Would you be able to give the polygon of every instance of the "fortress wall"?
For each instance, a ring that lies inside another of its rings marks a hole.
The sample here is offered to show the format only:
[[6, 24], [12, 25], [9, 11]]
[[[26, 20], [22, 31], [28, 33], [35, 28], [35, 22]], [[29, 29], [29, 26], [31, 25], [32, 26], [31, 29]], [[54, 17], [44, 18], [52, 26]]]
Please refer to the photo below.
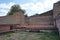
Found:
[[59, 35], [60, 33], [60, 18], [56, 20], [56, 24], [59, 31]]
[[55, 3], [53, 7], [53, 10], [54, 18], [60, 14], [60, 1], [56, 3]]
[[57, 27], [60, 35], [60, 1], [58, 1], [58, 2], [54, 4], [53, 10], [53, 14], [55, 21], [54, 19], [54, 23], [55, 27]]
[[48, 25], [52, 25], [53, 23], [53, 21], [52, 16], [39, 16], [37, 17], [33, 17], [29, 19], [29, 24], [32, 25], [37, 25], [35, 24], [39, 25], [37, 24], [42, 25], [46, 25], [44, 24]]

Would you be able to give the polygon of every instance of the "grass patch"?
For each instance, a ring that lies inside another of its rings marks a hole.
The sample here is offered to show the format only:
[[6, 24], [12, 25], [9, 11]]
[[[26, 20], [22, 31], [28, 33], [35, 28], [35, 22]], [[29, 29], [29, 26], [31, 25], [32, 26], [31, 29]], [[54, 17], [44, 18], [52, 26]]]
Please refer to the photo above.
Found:
[[39, 34], [41, 35], [41, 39], [44, 40], [60, 40], [60, 37], [54, 33], [52, 32], [47, 32], [45, 33], [41, 34], [43, 35]]
[[59, 36], [54, 33], [48, 32], [50, 33], [45, 32], [47, 33], [42, 33], [30, 32], [17, 32], [13, 33], [14, 32], [5, 34], [6, 36], [3, 35], [3, 37], [1, 34], [0, 39], [1, 40], [5, 39], [8, 40], [13, 40], [11, 39], [20, 40], [60, 40], [60, 36]]

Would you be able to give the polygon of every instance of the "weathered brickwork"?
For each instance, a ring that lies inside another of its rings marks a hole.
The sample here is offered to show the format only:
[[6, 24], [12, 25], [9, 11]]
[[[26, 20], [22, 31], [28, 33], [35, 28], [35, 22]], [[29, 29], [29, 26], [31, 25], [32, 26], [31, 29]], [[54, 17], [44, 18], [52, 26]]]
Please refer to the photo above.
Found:
[[53, 14], [54, 18], [54, 23], [55, 27], [57, 27], [60, 35], [60, 1], [56, 3], [55, 3], [53, 8], [53, 12], [54, 16]]
[[58, 16], [59, 13], [60, 15], [60, 1], [56, 3], [55, 3], [53, 7], [53, 11], [54, 17]]
[[0, 25], [0, 33], [3, 32], [11, 31], [10, 30], [10, 26], [6, 25]]
[[[58, 27], [59, 32], [60, 30], [60, 17], [59, 19], [60, 11], [60, 1], [56, 3], [55, 2], [53, 9], [49, 11], [45, 12], [41, 14], [35, 15], [29, 17], [25, 17], [23, 12], [19, 11], [21, 12], [16, 12], [12, 15], [10, 16], [0, 17], [0, 32], [3, 32], [8, 31], [14, 29], [19, 29], [32, 30], [56, 30]], [[6, 29], [6, 30], [5, 31], [5, 29]]]

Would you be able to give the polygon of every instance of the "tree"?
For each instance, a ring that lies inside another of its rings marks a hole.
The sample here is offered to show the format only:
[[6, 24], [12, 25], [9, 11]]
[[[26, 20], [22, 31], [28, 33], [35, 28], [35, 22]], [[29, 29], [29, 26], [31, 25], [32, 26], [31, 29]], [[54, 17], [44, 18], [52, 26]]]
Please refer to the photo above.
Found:
[[26, 17], [28, 17], [26, 13], [25, 16]]
[[13, 5], [7, 15], [13, 15], [14, 12], [19, 12], [20, 11], [24, 13], [25, 13], [25, 10], [21, 9], [22, 8], [18, 5]]
[[36, 14], [36, 16], [40, 14], [36, 13], [35, 16]]
[[37, 13], [33, 16], [38, 16], [40, 14]]

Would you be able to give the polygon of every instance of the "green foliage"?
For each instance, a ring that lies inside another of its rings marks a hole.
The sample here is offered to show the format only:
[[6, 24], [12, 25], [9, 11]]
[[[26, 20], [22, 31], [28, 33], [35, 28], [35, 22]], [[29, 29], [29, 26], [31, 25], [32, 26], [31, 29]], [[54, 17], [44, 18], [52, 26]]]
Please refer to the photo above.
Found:
[[40, 33], [34, 32], [21, 32], [19, 31], [21, 30], [17, 31], [14, 33], [8, 33], [4, 35], [0, 35], [0, 40], [60, 40], [60, 36], [57, 35], [53, 32], [45, 32], [41, 33], [40, 31]]
[[21, 9], [22, 8], [18, 5], [13, 5], [7, 15], [13, 15], [14, 12], [19, 12], [20, 11], [24, 13], [25, 13], [25, 10]]
[[25, 16], [26, 17], [28, 17], [26, 13]]
[[38, 16], [36, 15], [40, 15], [36, 13], [35, 15]]
[[40, 14], [37, 13], [33, 16], [38, 16]]

